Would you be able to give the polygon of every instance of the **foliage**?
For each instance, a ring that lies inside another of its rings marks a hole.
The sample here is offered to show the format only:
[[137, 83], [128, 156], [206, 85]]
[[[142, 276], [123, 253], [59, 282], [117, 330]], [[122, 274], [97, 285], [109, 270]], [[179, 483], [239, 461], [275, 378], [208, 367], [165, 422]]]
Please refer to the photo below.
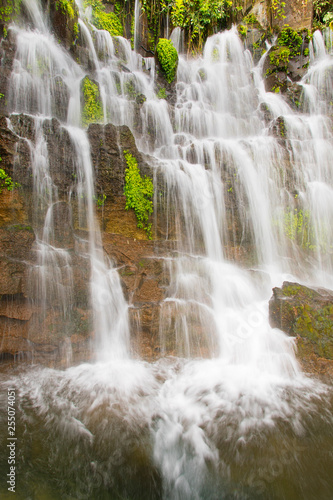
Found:
[[92, 8], [92, 22], [96, 27], [96, 28], [105, 30], [109, 32], [111, 36], [123, 36], [123, 27], [120, 20], [114, 12], [106, 13], [105, 8], [101, 0], [84, 0], [84, 7], [91, 6]]
[[[3, 189], [7, 189], [7, 191], [11, 191], [15, 188], [19, 187], [19, 184], [15, 182], [13, 182], [11, 177], [2, 169], [0, 167], [0, 194], [2, 193]], [[2, 159], [0, 156], [0, 161], [2, 161]]]
[[251, 25], [256, 27], [260, 29], [261, 27], [261, 26], [257, 18], [254, 14], [250, 14], [243, 18], [243, 22], [247, 25]]
[[288, 47], [290, 50], [290, 55], [293, 56], [299, 55], [303, 40], [302, 36], [294, 30], [288, 26], [285, 26], [281, 31], [278, 37], [278, 44], [281, 46]]
[[153, 211], [153, 204], [152, 200], [153, 194], [153, 182], [148, 176], [141, 176], [137, 161], [135, 157], [131, 155], [128, 151], [124, 151], [127, 167], [125, 171], [125, 182], [124, 193], [126, 197], [126, 202], [125, 209], [127, 210], [131, 208], [134, 209], [138, 223], [137, 226], [145, 230], [150, 240], [152, 237], [152, 224], [148, 222], [149, 216]]
[[160, 88], [158, 92], [157, 91], [157, 95], [158, 99], [166, 99], [166, 97], [167, 97], [165, 88]]
[[211, 34], [215, 31], [222, 28], [225, 24], [226, 19], [230, 17], [233, 9], [233, 0], [161, 0], [158, 2], [151, 0], [142, 0], [142, 9], [147, 15], [150, 30], [154, 32], [155, 38], [157, 38], [160, 24], [160, 20], [163, 15], [169, 14], [171, 22], [173, 26], [183, 28], [185, 31], [189, 46], [194, 46], [200, 49], [207, 36]]
[[286, 70], [289, 64], [290, 50], [288, 47], [278, 47], [269, 54], [269, 56], [271, 64], [272, 64], [278, 68]]
[[245, 38], [247, 34], [247, 27], [241, 24], [242, 25], [238, 25], [237, 30], [238, 28], [238, 32], [241, 37]]
[[284, 215], [284, 220], [283, 222], [284, 232], [287, 237], [288, 238], [296, 243], [301, 247], [312, 251], [316, 250], [316, 236], [314, 228], [311, 220], [311, 216], [309, 210], [296, 209], [288, 211]]
[[286, 4], [284, 1], [278, 0], [271, 0], [271, 9], [274, 19], [283, 19], [286, 17], [284, 7], [285, 9]]
[[313, 0], [313, 7], [314, 17], [317, 22], [325, 24], [325, 23], [330, 22], [328, 18], [324, 19], [328, 13], [332, 13], [333, 8], [331, 0]]
[[83, 93], [84, 103], [82, 115], [82, 119], [83, 125], [87, 125], [93, 122], [99, 122], [103, 120], [103, 113], [98, 85], [94, 83], [86, 76], [83, 81]]
[[[13, 18], [19, 14], [20, 10], [21, 0], [3, 0], [0, 9], [0, 21], [4, 24], [6, 24], [10, 22]], [[6, 36], [7, 32], [7, 31], [4, 27], [4, 36]]]
[[56, 9], [58, 10], [59, 6], [61, 9], [61, 11], [71, 19], [74, 19], [75, 15], [75, 4], [74, 0], [57, 0], [56, 3]]
[[103, 193], [102, 195], [98, 195], [98, 197], [94, 196], [93, 198], [97, 205], [97, 207], [103, 207], [105, 203], [107, 196]]
[[166, 80], [170, 83], [175, 79], [178, 63], [178, 55], [177, 51], [173, 45], [171, 40], [161, 38], [158, 43], [156, 49], [158, 59], [164, 72], [166, 76]]

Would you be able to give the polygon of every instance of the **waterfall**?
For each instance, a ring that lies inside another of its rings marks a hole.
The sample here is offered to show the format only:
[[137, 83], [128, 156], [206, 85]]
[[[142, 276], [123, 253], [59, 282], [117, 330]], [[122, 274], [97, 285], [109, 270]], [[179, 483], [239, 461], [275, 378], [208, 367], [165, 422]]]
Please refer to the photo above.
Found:
[[[64, 328], [70, 321], [70, 313], [74, 303], [73, 294], [73, 282], [70, 251], [66, 248], [59, 248], [54, 237], [54, 211], [60, 202], [56, 185], [54, 185], [50, 173], [48, 147], [45, 129], [50, 125], [50, 116], [55, 115], [63, 122], [63, 132], [67, 132], [74, 152], [73, 169], [77, 184], [74, 189], [78, 202], [79, 224], [88, 234], [88, 240], [85, 245], [84, 239], [79, 246], [84, 249], [76, 251], [85, 259], [89, 260], [91, 269], [90, 294], [93, 310], [95, 333], [95, 350], [97, 357], [103, 360], [128, 357], [129, 332], [127, 306], [123, 296], [119, 277], [110, 260], [104, 255], [98, 223], [95, 219], [94, 198], [94, 177], [89, 144], [86, 132], [79, 127], [81, 122], [80, 99], [80, 85], [84, 74], [81, 69], [57, 43], [54, 38], [46, 29], [46, 23], [41, 25], [42, 15], [38, 0], [29, 3], [29, 10], [35, 25], [36, 31], [25, 31], [15, 27], [17, 48], [10, 83], [9, 108], [13, 116], [22, 113], [30, 114], [33, 120], [34, 138], [29, 142], [33, 175], [34, 201], [34, 220], [36, 232], [36, 250], [38, 258], [36, 267], [31, 270], [33, 294], [36, 303], [41, 302], [43, 306], [43, 315], [47, 314], [47, 307], [60, 307]], [[97, 73], [100, 66], [90, 33], [84, 23], [80, 20], [80, 27], [87, 44]], [[67, 102], [67, 114], [62, 113], [57, 104], [62, 101]], [[69, 208], [72, 200], [69, 198], [67, 205]]]
[[[45, 318], [52, 307], [60, 319], [57, 324], [66, 331], [76, 306], [72, 261], [76, 259], [89, 271], [87, 300], [92, 309], [95, 360], [62, 370], [30, 366], [14, 373], [0, 372], [3, 399], [7, 388], [15, 388], [18, 405], [17, 428], [20, 435], [20, 476], [17, 489], [21, 497], [70, 498], [113, 498], [187, 500], [286, 498], [325, 499], [332, 494], [332, 389], [302, 373], [294, 353], [294, 339], [268, 324], [268, 302], [273, 287], [291, 279], [323, 287], [332, 287], [333, 208], [331, 154], [333, 140], [330, 113], [332, 94], [332, 60], [318, 31], [311, 46], [311, 65], [300, 83], [303, 93], [300, 111], [292, 110], [282, 96], [265, 91], [262, 73], [266, 53], [256, 67], [238, 37], [236, 27], [208, 38], [202, 57], [188, 59], [180, 54], [174, 102], [158, 99], [154, 59], [137, 55], [140, 2], [135, 2], [134, 52], [127, 40], [93, 28], [85, 18], [81, 1], [79, 27], [91, 76], [98, 85], [103, 109], [103, 122], [130, 126], [138, 147], [156, 173], [158, 180], [155, 209], [163, 212], [168, 251], [162, 258], [168, 279], [159, 312], [161, 359], [153, 363], [130, 358], [129, 304], [125, 301], [118, 272], [105, 252], [94, 203], [94, 170], [87, 131], [82, 127], [80, 93], [86, 71], [59, 45], [49, 30], [37, 0], [24, 0], [34, 27], [28, 30], [12, 25], [17, 45], [8, 101], [11, 129], [27, 144], [30, 151], [34, 202], [33, 217], [37, 262], [31, 271], [32, 298]], [[65, 139], [57, 154], [63, 163], [59, 174], [73, 177], [71, 190], [64, 193], [52, 176], [54, 157], [50, 154], [53, 137]], [[175, 30], [171, 36], [181, 48], [181, 30]], [[3, 437], [7, 433], [7, 421], [4, 414], [0, 420]], [[29, 125], [22, 131], [21, 113], [25, 114]], [[7, 468], [7, 457], [0, 455], [1, 464]], [[139, 109], [136, 98], [144, 96]]]
[[141, 4], [140, 0], [135, 0], [134, 15], [134, 51], [138, 51], [140, 40], [140, 22]]

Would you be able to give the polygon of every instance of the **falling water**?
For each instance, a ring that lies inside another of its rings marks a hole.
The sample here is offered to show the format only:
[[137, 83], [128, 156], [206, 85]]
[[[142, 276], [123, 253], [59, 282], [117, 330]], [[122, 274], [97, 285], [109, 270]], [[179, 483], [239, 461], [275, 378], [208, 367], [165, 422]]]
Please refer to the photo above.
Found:
[[140, 22], [141, 4], [140, 0], [135, 0], [134, 15], [134, 50], [137, 51], [139, 47], [140, 39]]
[[[165, 191], [163, 213], [168, 214], [167, 233], [175, 248], [164, 260], [170, 272], [170, 284], [161, 307], [161, 348], [176, 355], [151, 364], [128, 359], [129, 335], [126, 304], [122, 294], [118, 274], [104, 254], [93, 205], [94, 181], [87, 132], [80, 127], [80, 83], [85, 74], [38, 21], [33, 32], [13, 27], [17, 34], [17, 52], [11, 83], [10, 112], [32, 114], [35, 133], [30, 142], [36, 194], [44, 207], [35, 206], [36, 217], [43, 222], [37, 230], [39, 290], [56, 297], [64, 304], [71, 305], [70, 253], [54, 245], [52, 211], [60, 199], [49, 175], [49, 162], [43, 125], [57, 111], [54, 84], [57, 75], [62, 75], [68, 102], [67, 117], [58, 116], [73, 148], [73, 168], [78, 179], [74, 189], [81, 233], [77, 243], [81, 257], [89, 261], [91, 269], [90, 291], [97, 341], [95, 349], [105, 354], [103, 362], [85, 364], [62, 371], [39, 368], [21, 370], [8, 384], [16, 388], [20, 409], [17, 431], [21, 438], [21, 477], [18, 489], [26, 495], [69, 498], [194, 499], [327, 499], [332, 491], [332, 396], [328, 387], [303, 376], [295, 358], [293, 339], [269, 326], [267, 305], [272, 289], [287, 278], [324, 286], [332, 286], [332, 173], [329, 165], [332, 137], [328, 116], [333, 80], [326, 75], [333, 62], [325, 53], [320, 33], [314, 36], [311, 65], [301, 83], [304, 93], [303, 112], [293, 112], [282, 97], [265, 92], [261, 74], [264, 58], [255, 69], [249, 52], [245, 51], [234, 29], [209, 38], [202, 58], [189, 61], [180, 56], [176, 87], [177, 99], [174, 109], [165, 101], [157, 99], [154, 89], [154, 61], [134, 54], [128, 41], [96, 30], [93, 38], [83, 19], [79, 26], [93, 65], [103, 102], [104, 120], [131, 126], [140, 150], [151, 154], [153, 166], [163, 179]], [[307, 226], [301, 234], [293, 234], [294, 209], [307, 213]], [[134, 124], [135, 96], [142, 93], [146, 98]], [[250, 250], [238, 265], [233, 258], [243, 243]], [[285, 125], [284, 146], [274, 132], [281, 119]], [[29, 2], [30, 7], [42, 17], [37, 3]]]

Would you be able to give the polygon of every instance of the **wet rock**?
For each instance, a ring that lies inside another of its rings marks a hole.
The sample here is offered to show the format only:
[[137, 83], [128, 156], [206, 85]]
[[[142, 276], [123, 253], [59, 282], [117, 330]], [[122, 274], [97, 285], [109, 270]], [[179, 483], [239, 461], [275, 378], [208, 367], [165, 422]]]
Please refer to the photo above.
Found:
[[322, 289], [313, 289], [296, 283], [284, 282], [282, 288], [274, 288], [272, 297], [269, 303], [269, 316], [271, 326], [280, 329], [289, 335], [297, 337], [297, 344], [298, 356], [301, 358], [313, 355], [331, 360], [333, 360], [333, 291]]
[[52, 28], [56, 36], [67, 49], [70, 49], [76, 41], [78, 33], [78, 9], [74, 0], [68, 0], [65, 2], [55, 1], [47, 2], [47, 6], [49, 9], [49, 16]]

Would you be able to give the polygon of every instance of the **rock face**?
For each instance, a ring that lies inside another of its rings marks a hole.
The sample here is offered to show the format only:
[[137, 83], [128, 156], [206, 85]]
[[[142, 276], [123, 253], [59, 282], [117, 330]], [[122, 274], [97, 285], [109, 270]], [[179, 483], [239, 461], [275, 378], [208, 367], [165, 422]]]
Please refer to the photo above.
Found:
[[327, 360], [333, 360], [333, 292], [325, 289], [312, 289], [297, 283], [284, 282], [282, 288], [274, 288], [272, 297], [269, 303], [269, 310], [271, 326], [280, 329], [289, 335], [297, 337], [297, 348], [299, 359], [307, 361], [311, 358], [323, 358]]

